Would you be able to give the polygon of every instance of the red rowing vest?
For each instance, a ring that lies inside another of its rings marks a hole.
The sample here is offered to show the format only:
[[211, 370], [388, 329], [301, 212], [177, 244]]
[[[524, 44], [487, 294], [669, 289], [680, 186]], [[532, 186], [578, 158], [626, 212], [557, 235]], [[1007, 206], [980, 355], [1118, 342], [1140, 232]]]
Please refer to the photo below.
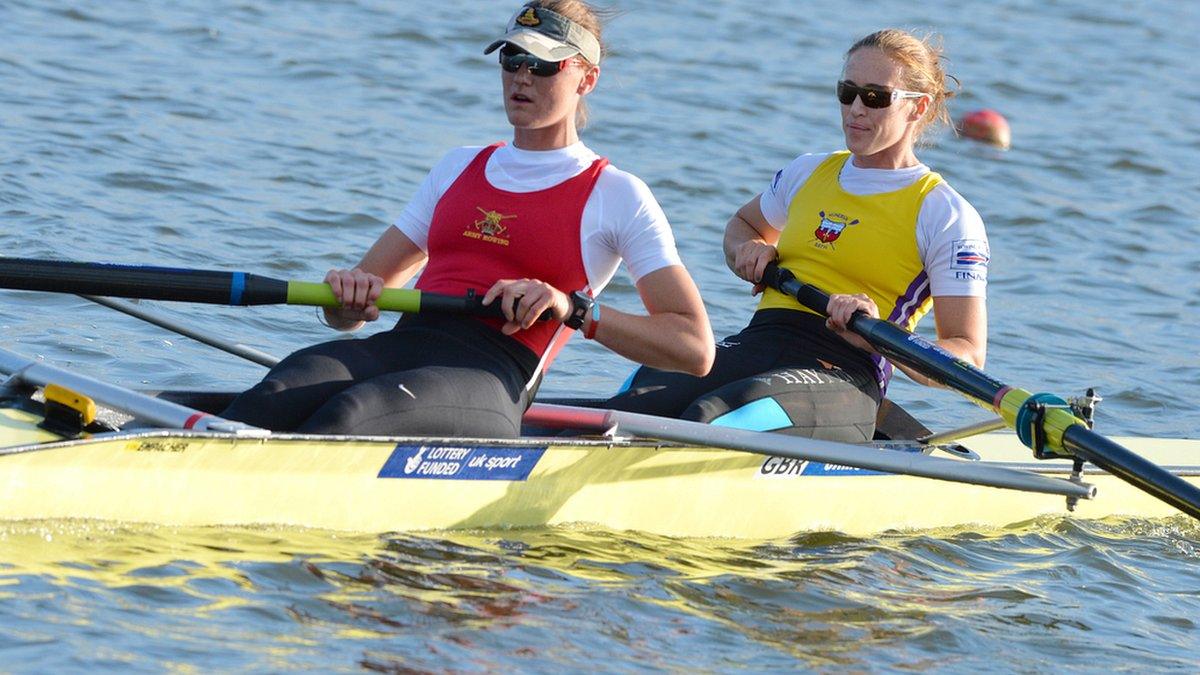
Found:
[[[423, 291], [461, 295], [472, 289], [482, 296], [498, 279], [539, 279], [566, 293], [589, 287], [581, 249], [581, 217], [587, 201], [608, 160], [599, 157], [583, 172], [553, 187], [521, 194], [497, 189], [487, 181], [485, 171], [488, 160], [503, 142], [482, 149], [442, 197], [434, 210], [427, 245], [428, 263], [415, 288]], [[557, 322], [546, 320], [511, 336], [549, 363], [574, 332]], [[478, 319], [499, 330], [504, 321], [494, 319]]]

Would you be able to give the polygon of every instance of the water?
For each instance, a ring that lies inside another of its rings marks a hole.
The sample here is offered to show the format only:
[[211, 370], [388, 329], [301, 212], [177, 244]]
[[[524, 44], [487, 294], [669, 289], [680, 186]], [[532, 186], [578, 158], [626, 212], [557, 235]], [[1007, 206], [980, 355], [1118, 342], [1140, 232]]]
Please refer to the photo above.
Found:
[[[773, 542], [690, 541], [631, 533], [555, 530], [374, 536], [288, 530], [183, 530], [59, 522], [2, 526], [0, 541], [0, 670], [331, 670], [788, 669], [1195, 670], [1200, 596], [1195, 525], [1180, 520], [1083, 523], [1052, 519], [991, 531], [893, 533], [866, 540], [819, 532]], [[1108, 433], [1188, 437], [1200, 435], [1200, 364], [1194, 337], [1200, 329], [1200, 171], [1194, 38], [1200, 21], [1187, 3], [1002, 0], [992, 4], [659, 2], [626, 0], [608, 33], [614, 49], [592, 103], [588, 143], [649, 183], [666, 210], [720, 335], [739, 329], [753, 310], [745, 289], [723, 266], [718, 242], [726, 219], [796, 153], [841, 147], [832, 89], [846, 45], [881, 25], [938, 29], [965, 88], [953, 111], [997, 107], [1012, 123], [1015, 148], [1004, 153], [942, 135], [920, 155], [975, 204], [988, 224], [993, 253], [988, 370], [1032, 390], [1072, 394], [1095, 385], [1105, 397], [1096, 421]], [[511, 10], [483, 0], [436, 6], [378, 0], [300, 1], [42, 2], [7, 0], [0, 8], [0, 246], [5, 254], [250, 270], [287, 278], [317, 279], [331, 266], [352, 264], [400, 210], [426, 171], [448, 147], [505, 138], [496, 66], [479, 52]], [[237, 388], [255, 380], [261, 369], [74, 298], [9, 292], [0, 299], [3, 346], [130, 386]], [[310, 309], [158, 306], [159, 311], [278, 355], [326, 337]], [[564, 352], [542, 391], [551, 395], [612, 392], [631, 366], [593, 344], [579, 342]], [[898, 383], [891, 393], [934, 428], [984, 415], [950, 394]], [[639, 306], [632, 284], [620, 274], [605, 298], [619, 307]]]

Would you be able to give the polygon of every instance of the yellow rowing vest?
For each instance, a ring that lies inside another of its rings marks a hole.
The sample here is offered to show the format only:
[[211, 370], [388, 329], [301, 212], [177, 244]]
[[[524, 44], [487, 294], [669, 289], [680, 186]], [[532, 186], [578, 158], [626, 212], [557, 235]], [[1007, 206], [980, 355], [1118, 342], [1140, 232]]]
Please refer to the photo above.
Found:
[[[900, 324], [911, 330], [932, 306], [928, 280], [916, 243], [916, 224], [923, 199], [943, 179], [932, 171], [906, 187], [896, 191], [866, 195], [852, 195], [841, 188], [839, 178], [842, 168], [851, 155], [847, 150], [832, 154], [817, 167], [795, 195], [789, 207], [787, 222], [777, 245], [780, 266], [791, 270], [799, 280], [812, 284], [832, 294], [865, 293], [874, 300], [882, 317]], [[792, 298], [772, 289], [766, 289], [758, 306], [759, 310], [776, 308], [809, 311]]]

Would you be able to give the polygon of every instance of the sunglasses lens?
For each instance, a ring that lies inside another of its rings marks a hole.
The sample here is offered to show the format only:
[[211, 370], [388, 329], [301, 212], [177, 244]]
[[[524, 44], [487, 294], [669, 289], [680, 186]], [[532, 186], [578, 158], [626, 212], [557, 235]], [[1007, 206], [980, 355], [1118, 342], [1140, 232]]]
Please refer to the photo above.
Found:
[[837, 85], [837, 95], [840, 103], [844, 105], [852, 105], [856, 97], [861, 97], [864, 107], [875, 109], [887, 108], [892, 103], [892, 91], [886, 90], [865, 88], [856, 86], [840, 80]]
[[518, 54], [513, 50], [506, 46], [499, 51], [499, 62], [505, 72], [516, 72], [520, 66], [520, 62], [515, 62], [514, 57]]
[[504, 70], [511, 73], [519, 71], [522, 65], [528, 65], [530, 71], [534, 76], [545, 77], [553, 76], [562, 70], [563, 62], [543, 60], [515, 48], [505, 46], [499, 53], [500, 62]]
[[856, 88], [839, 81], [837, 84], [837, 96], [841, 104], [846, 105], [851, 105], [857, 95], [857, 90]]
[[889, 107], [891, 101], [891, 97], [890, 92], [886, 93], [878, 90], [865, 89], [861, 89], [859, 93], [866, 107], [876, 109]]
[[530, 66], [530, 70], [535, 76], [546, 77], [554, 75], [559, 71], [559, 62], [544, 61], [539, 59], [531, 59], [529, 62]]

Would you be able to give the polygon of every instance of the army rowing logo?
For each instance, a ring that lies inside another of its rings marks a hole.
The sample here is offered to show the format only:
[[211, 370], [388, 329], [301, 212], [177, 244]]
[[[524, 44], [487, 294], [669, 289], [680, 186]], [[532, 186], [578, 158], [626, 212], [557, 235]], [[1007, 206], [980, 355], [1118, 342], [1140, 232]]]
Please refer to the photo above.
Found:
[[541, 21], [533, 7], [527, 7], [524, 12], [517, 17], [516, 23], [528, 27], [535, 27], [541, 24]]
[[858, 219], [851, 220], [848, 216], [838, 213], [819, 211], [821, 221], [814, 233], [815, 239], [813, 245], [819, 248], [833, 248], [833, 244], [843, 233], [846, 228], [860, 223]]
[[505, 246], [509, 246], [508, 228], [502, 224], [504, 220], [516, 218], [516, 215], [504, 215], [496, 211], [485, 210], [481, 207], [476, 208], [483, 216], [464, 231], [463, 236]]

